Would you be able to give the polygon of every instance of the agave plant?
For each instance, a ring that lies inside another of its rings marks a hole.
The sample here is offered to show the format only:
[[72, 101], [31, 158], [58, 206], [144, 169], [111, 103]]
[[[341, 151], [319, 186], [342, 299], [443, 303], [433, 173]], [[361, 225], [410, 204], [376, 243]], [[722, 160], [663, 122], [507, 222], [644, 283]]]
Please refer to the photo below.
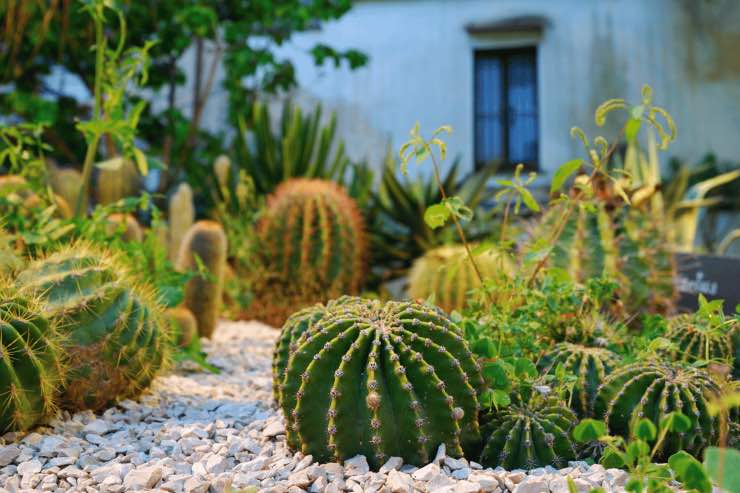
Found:
[[336, 115], [332, 112], [327, 123], [322, 125], [322, 107], [318, 104], [312, 112], [304, 113], [299, 106], [287, 101], [283, 105], [280, 119], [276, 132], [273, 126], [273, 120], [267, 104], [255, 101], [250, 115], [239, 117], [239, 129], [234, 144], [234, 150], [238, 165], [252, 177], [257, 193], [264, 195], [273, 192], [279, 183], [287, 179], [297, 177], [328, 179], [344, 185], [347, 172], [352, 163], [347, 155], [342, 140], [335, 143], [336, 131]]
[[[404, 276], [414, 260], [429, 250], [458, 239], [452, 225], [434, 230], [424, 222], [424, 213], [430, 205], [439, 203], [442, 199], [438, 184], [433, 176], [424, 176], [399, 178], [398, 166], [390, 150], [386, 156], [379, 188], [372, 196], [368, 221], [370, 230], [373, 265], [382, 267], [385, 271], [382, 275], [384, 281]], [[485, 213], [480, 206], [485, 200], [492, 197], [492, 193], [486, 186], [488, 180], [496, 170], [496, 166], [489, 166], [461, 179], [460, 160], [456, 159], [441, 180], [442, 186], [448, 196], [459, 196], [465, 204], [475, 211], [474, 221], [463, 224], [469, 241], [475, 241], [490, 233], [490, 223], [487, 228], [479, 227], [491, 216], [491, 212]]]

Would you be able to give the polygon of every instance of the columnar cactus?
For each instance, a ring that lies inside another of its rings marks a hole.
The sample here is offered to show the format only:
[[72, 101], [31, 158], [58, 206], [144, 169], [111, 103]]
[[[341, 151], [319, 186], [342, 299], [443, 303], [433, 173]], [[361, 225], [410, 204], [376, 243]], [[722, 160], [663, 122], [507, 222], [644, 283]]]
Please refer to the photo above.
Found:
[[484, 466], [495, 467], [500, 466], [508, 470], [516, 468], [530, 469], [547, 466], [566, 467], [567, 461], [576, 459], [575, 445], [571, 437], [571, 430], [577, 423], [576, 415], [558, 398], [531, 392], [513, 394], [511, 404], [492, 413], [488, 422], [483, 426], [484, 446], [480, 461]]
[[[427, 252], [413, 263], [409, 276], [408, 296], [414, 299], [425, 299], [434, 294], [434, 303], [449, 312], [453, 310], [462, 309], [465, 305], [469, 291], [480, 286], [480, 281], [471, 262], [468, 257], [465, 247], [461, 245], [450, 245], [436, 248]], [[511, 270], [510, 261], [501, 252], [488, 251], [476, 256], [475, 260], [483, 279], [495, 280], [508, 275]]]
[[257, 284], [255, 311], [269, 311], [269, 305], [276, 302], [275, 294], [280, 293], [286, 302], [269, 322], [282, 324], [289, 314], [297, 308], [330, 299], [345, 294], [355, 294], [359, 292], [364, 281], [367, 252], [364, 222], [356, 204], [339, 185], [328, 181], [313, 179], [292, 179], [280, 185], [268, 199], [265, 214], [258, 224], [258, 229], [265, 273], [263, 280]]
[[197, 322], [191, 311], [182, 306], [167, 309], [165, 313], [173, 327], [174, 336], [175, 342], [178, 347], [184, 348], [190, 345], [194, 338], [198, 336]]
[[[432, 458], [439, 444], [445, 443], [448, 454], [456, 456], [477, 451], [481, 439], [477, 416], [478, 406], [476, 389], [482, 384], [480, 369], [462, 336], [461, 331], [442, 311], [424, 304], [345, 298], [334, 304], [301, 313], [291, 320], [278, 344], [274, 368], [278, 400], [286, 419], [287, 439], [289, 446], [322, 461], [346, 459], [358, 454], [365, 455], [372, 467], [377, 468], [390, 456], [401, 456], [406, 463], [425, 464]], [[284, 357], [286, 346], [289, 355], [287, 365]]]
[[[190, 270], [197, 273], [186, 283], [184, 306], [190, 310], [196, 318], [199, 335], [203, 337], [211, 337], [215, 329], [221, 306], [227, 253], [227, 241], [223, 228], [219, 223], [208, 220], [202, 220], [192, 225], [182, 240], [178, 262], [178, 267], [182, 270]], [[198, 273], [199, 265], [205, 267], [206, 272]]]
[[[581, 282], [591, 278], [607, 275], [620, 281], [617, 293], [629, 314], [646, 309], [663, 312], [671, 307], [676, 293], [673, 283], [675, 267], [666, 235], [650, 217], [636, 209], [621, 206], [609, 213], [605, 203], [596, 203], [593, 208], [579, 207], [569, 215], [548, 259], [550, 265], [566, 270], [572, 279]], [[569, 205], [558, 204], [548, 210], [534, 230], [533, 238], [551, 239]]]
[[[55, 167], [49, 170], [49, 183], [54, 193], [63, 198], [67, 205], [73, 210], [76, 206], [82, 185], [82, 176], [78, 170], [70, 168], [59, 168]], [[87, 196], [83, 200], [83, 211], [87, 211]]]
[[574, 375], [577, 379], [571, 393], [569, 404], [571, 408], [581, 419], [592, 415], [593, 403], [598, 389], [605, 379], [619, 365], [619, 357], [609, 349], [591, 347], [566, 342], [558, 344], [541, 358], [538, 365], [544, 373], [552, 373], [558, 365], [562, 364], [569, 375]]
[[683, 314], [671, 318], [668, 322], [668, 330], [665, 337], [674, 343], [674, 348], [667, 352], [667, 356], [674, 361], [681, 361], [692, 363], [698, 360], [717, 360], [731, 364], [734, 358], [732, 337], [733, 327], [731, 322], [724, 323], [719, 321], [715, 323], [698, 315]]
[[55, 397], [61, 384], [64, 367], [60, 339], [55, 327], [41, 312], [38, 301], [34, 298], [19, 294], [16, 288], [5, 281], [0, 281], [0, 435], [9, 431], [25, 431], [44, 418], [50, 415], [55, 408]]
[[[108, 205], [124, 198], [138, 195], [142, 187], [142, 179], [135, 164], [130, 159], [116, 158], [112, 158], [117, 161], [115, 166], [98, 167], [96, 180], [93, 190], [96, 203], [102, 205]], [[113, 160], [106, 162], [110, 164]]]
[[158, 371], [167, 365], [172, 343], [170, 326], [163, 320], [161, 308], [156, 301], [151, 289], [134, 281], [120, 262], [113, 255], [84, 244], [77, 244], [34, 262], [17, 276], [17, 284], [21, 292], [39, 295], [42, 299], [44, 313], [56, 323], [65, 337], [64, 348], [69, 358], [69, 368], [61, 404], [70, 410], [88, 409], [99, 410], [119, 399], [134, 397], [148, 386]]
[[708, 409], [708, 402], [720, 394], [719, 387], [709, 374], [702, 370], [673, 363], [667, 364], [650, 362], [633, 364], [619, 369], [610, 374], [598, 390], [594, 410], [594, 414], [596, 418], [605, 420], [611, 434], [628, 437], [634, 422], [641, 418], [646, 418], [655, 423], [660, 423], [664, 416], [673, 411], [679, 411], [688, 417], [692, 423], [690, 431], [679, 434], [670, 433], [655, 458], [666, 459], [672, 454], [680, 450], [699, 456], [704, 448], [717, 442], [719, 435], [719, 420], [711, 415]]
[[192, 189], [187, 183], [181, 183], [169, 199], [168, 214], [169, 233], [168, 246], [169, 255], [171, 261], [176, 262], [180, 253], [180, 250], [183, 239], [189, 228], [193, 225], [195, 214]]

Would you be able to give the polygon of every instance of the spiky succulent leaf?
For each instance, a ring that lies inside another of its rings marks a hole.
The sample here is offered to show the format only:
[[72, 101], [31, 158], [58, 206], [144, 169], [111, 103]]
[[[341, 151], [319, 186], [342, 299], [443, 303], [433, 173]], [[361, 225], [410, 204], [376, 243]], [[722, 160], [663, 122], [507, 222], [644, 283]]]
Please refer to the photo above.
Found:
[[[459, 310], [465, 306], [469, 291], [480, 287], [480, 281], [463, 245], [451, 245], [437, 248], [429, 251], [414, 262], [409, 275], [409, 284], [408, 291], [409, 297], [416, 299], [426, 299], [433, 295], [435, 303], [446, 311]], [[495, 280], [508, 275], [511, 270], [510, 260], [501, 253], [490, 250], [475, 256], [476, 265], [484, 279]]]
[[21, 295], [14, 286], [3, 279], [0, 283], [0, 434], [10, 431], [25, 431], [50, 414], [55, 408], [55, 398], [61, 384], [64, 369], [63, 352], [59, 346], [60, 338], [53, 323], [43, 316], [38, 302], [35, 298]]
[[595, 403], [594, 414], [596, 418], [604, 419], [612, 435], [629, 437], [634, 423], [643, 418], [647, 418], [654, 423], [660, 423], [667, 414], [677, 411], [687, 416], [691, 421], [691, 429], [684, 433], [669, 433], [661, 448], [656, 454], [656, 459], [665, 459], [681, 449], [698, 457], [705, 447], [716, 444], [719, 434], [719, 419], [711, 416], [708, 409], [708, 402], [719, 395], [719, 387], [710, 375], [701, 369], [684, 366], [676, 363], [649, 362], [632, 364], [614, 371], [599, 388]]
[[148, 386], [158, 371], [167, 364], [172, 343], [171, 326], [163, 321], [162, 312], [150, 288], [132, 279], [119, 259], [111, 254], [84, 244], [76, 244], [32, 263], [16, 279], [21, 292], [39, 295], [43, 301], [43, 311], [49, 318], [58, 323], [59, 330], [65, 335], [64, 347], [69, 359], [69, 368], [61, 403], [65, 408], [98, 410], [119, 399], [133, 397]]
[[552, 373], [561, 363], [569, 375], [574, 375], [577, 379], [570, 395], [569, 405], [579, 418], [584, 418], [592, 415], [593, 403], [598, 389], [607, 377], [619, 364], [619, 357], [611, 351], [604, 348], [591, 347], [566, 342], [557, 344], [556, 346], [542, 357], [538, 365], [544, 373]]
[[560, 399], [533, 392], [513, 393], [511, 405], [502, 408], [485, 417], [489, 421], [483, 426], [484, 446], [481, 458], [481, 465], [492, 467], [501, 466], [508, 470], [519, 468], [530, 469], [547, 466], [565, 467], [567, 461], [576, 459], [576, 450], [571, 435], [571, 430], [577, 423], [577, 417]]
[[292, 319], [286, 330], [296, 334], [293, 338], [284, 333], [277, 352], [285, 351], [286, 342], [290, 340], [287, 367], [278, 356], [275, 369], [278, 386], [277, 397], [286, 419], [288, 445], [320, 460], [345, 459], [362, 453], [376, 469], [390, 456], [399, 456], [410, 464], [425, 464], [430, 460], [439, 444], [445, 443], [449, 455], [460, 456], [463, 452], [474, 453], [479, 445], [480, 433], [477, 419], [478, 405], [476, 388], [483, 383], [479, 367], [464, 340], [460, 329], [442, 311], [424, 304], [346, 298], [323, 309], [317, 308]]

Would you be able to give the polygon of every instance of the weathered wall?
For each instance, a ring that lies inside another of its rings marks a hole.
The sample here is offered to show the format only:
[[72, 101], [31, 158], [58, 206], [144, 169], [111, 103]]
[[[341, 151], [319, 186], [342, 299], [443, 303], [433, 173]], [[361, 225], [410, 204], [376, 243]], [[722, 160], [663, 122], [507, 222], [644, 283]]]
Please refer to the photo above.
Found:
[[[397, 148], [417, 119], [427, 130], [447, 122], [456, 132], [449, 140], [451, 153], [460, 153], [469, 167], [473, 148], [473, 48], [537, 43], [540, 117], [540, 161], [544, 172], [579, 153], [579, 146], [567, 136], [571, 126], [578, 125], [593, 133], [593, 107], [606, 98], [626, 96], [636, 101], [643, 82], [653, 85], [657, 103], [668, 108], [676, 119], [680, 136], [670, 153], [693, 161], [711, 149], [721, 158], [740, 160], [740, 2], [733, 0], [495, 0], [360, 0], [346, 16], [318, 31], [297, 36], [281, 53], [295, 60], [300, 87], [294, 96], [304, 103], [319, 101], [338, 112], [341, 129], [354, 157], [379, 162], [389, 140]], [[357, 71], [314, 68], [306, 51], [318, 40], [339, 48], [359, 48], [371, 56], [369, 66]], [[464, 27], [470, 23], [491, 22], [521, 15], [543, 16], [548, 22], [539, 40], [526, 35], [502, 36], [471, 36]]]

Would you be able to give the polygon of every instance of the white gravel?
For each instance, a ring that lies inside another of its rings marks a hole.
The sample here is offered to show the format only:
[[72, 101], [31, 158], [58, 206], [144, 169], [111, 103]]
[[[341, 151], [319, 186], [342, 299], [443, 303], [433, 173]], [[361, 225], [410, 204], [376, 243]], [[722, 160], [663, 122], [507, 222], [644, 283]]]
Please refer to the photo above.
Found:
[[526, 472], [484, 469], [474, 462], [447, 457], [441, 447], [434, 462], [421, 468], [406, 465], [398, 458], [391, 458], [379, 473], [369, 472], [364, 456], [356, 457], [342, 464], [315, 464], [311, 457], [286, 450], [283, 421], [271, 400], [271, 354], [277, 332], [261, 324], [223, 322], [216, 332], [215, 340], [205, 345], [210, 361], [225, 370], [219, 376], [182, 367], [173, 374], [157, 379], [153, 389], [138, 402], [126, 401], [98, 416], [88, 412], [62, 416], [50, 424], [22, 437], [7, 434], [0, 446], [0, 493], [27, 491], [69, 492], [99, 492], [148, 491], [200, 493], [217, 493], [247, 489], [272, 492], [401, 492], [424, 491], [439, 493], [497, 492], [529, 493], [568, 492], [565, 476], [573, 477], [579, 493], [601, 486], [608, 492], [622, 492], [627, 475], [622, 471], [578, 462], [565, 469], [541, 468]]

